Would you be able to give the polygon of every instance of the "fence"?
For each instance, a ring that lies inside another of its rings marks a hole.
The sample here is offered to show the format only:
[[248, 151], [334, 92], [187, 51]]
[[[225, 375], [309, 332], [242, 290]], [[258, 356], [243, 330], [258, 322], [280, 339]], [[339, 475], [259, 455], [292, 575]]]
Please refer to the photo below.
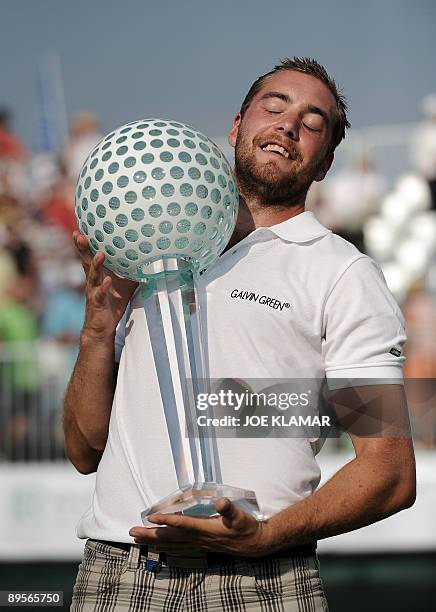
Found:
[[77, 349], [46, 340], [40, 340], [33, 343], [0, 343], [0, 461], [40, 461], [64, 459], [62, 428], [62, 398], [74, 361]]

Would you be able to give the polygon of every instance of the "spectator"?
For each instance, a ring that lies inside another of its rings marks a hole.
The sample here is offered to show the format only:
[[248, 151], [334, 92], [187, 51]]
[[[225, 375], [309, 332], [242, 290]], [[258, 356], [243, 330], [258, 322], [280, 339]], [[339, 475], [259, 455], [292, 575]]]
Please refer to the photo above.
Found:
[[83, 325], [85, 308], [85, 301], [84, 292], [85, 278], [82, 267], [79, 263], [74, 261], [66, 266], [64, 272], [64, 286], [55, 291], [48, 299], [44, 311], [42, 322], [42, 331], [44, 335], [57, 339], [61, 343], [72, 346], [76, 348], [78, 344], [81, 329]]
[[82, 166], [87, 156], [96, 144], [101, 140], [102, 136], [99, 131], [99, 123], [95, 114], [91, 112], [85, 112], [76, 113], [71, 123], [71, 140], [65, 152], [65, 159], [69, 177], [75, 185]]
[[7, 297], [7, 289], [17, 277], [16, 265], [12, 256], [4, 247], [7, 233], [6, 228], [0, 224], [0, 307]]
[[15, 282], [10, 290], [18, 289], [18, 285], [26, 283], [26, 292], [19, 296], [19, 301], [25, 303], [32, 311], [36, 312], [39, 308], [39, 274], [34, 253], [26, 242], [21, 236], [19, 229], [20, 225], [8, 225], [6, 236], [4, 243], [5, 248], [11, 256], [14, 262], [18, 275]]
[[412, 141], [411, 155], [413, 164], [420, 175], [427, 180], [430, 188], [432, 199], [432, 209], [436, 211], [436, 94], [430, 94], [424, 98], [422, 107], [426, 118], [421, 124], [416, 133]]
[[27, 187], [24, 163], [25, 159], [25, 149], [19, 138], [11, 132], [10, 124], [11, 118], [10, 112], [6, 109], [0, 109], [0, 197], [14, 197], [20, 199], [26, 194]]
[[436, 441], [436, 421], [434, 407], [434, 400], [436, 389], [436, 304], [423, 283], [416, 283], [412, 288], [403, 307], [403, 311], [406, 318], [409, 341], [406, 350], [405, 374], [408, 386], [408, 395], [414, 434], [417, 442], [424, 447], [433, 449]]
[[18, 137], [11, 132], [11, 114], [9, 110], [3, 107], [0, 111], [0, 159], [5, 159], [17, 162], [21, 162], [24, 160], [25, 150], [23, 145]]
[[59, 160], [58, 167], [59, 172], [58, 177], [46, 196], [42, 198], [40, 205], [40, 211], [41, 219], [44, 223], [57, 226], [63, 230], [70, 240], [72, 233], [77, 227], [74, 211], [74, 186], [68, 176], [66, 166], [64, 160]]
[[417, 283], [410, 291], [403, 306], [403, 310], [407, 323], [408, 335], [409, 337], [406, 352], [407, 357], [405, 365], [405, 373], [407, 378], [436, 378], [436, 304], [432, 298], [421, 284]]
[[28, 458], [31, 452], [32, 422], [37, 421], [38, 409], [38, 392], [39, 380], [36, 351], [34, 343], [38, 335], [38, 331], [36, 317], [28, 304], [32, 297], [33, 287], [30, 277], [21, 276], [17, 282], [12, 282], [8, 289], [7, 298], [0, 307], [0, 342], [4, 343], [2, 351], [6, 354], [7, 358], [2, 367], [1, 377], [3, 381], [0, 398], [10, 412], [2, 410], [1, 437], [0, 436], [2, 454], [13, 460], [19, 460]]
[[339, 172], [327, 182], [324, 191], [324, 196], [319, 213], [320, 220], [331, 229], [355, 245], [360, 251], [364, 252], [363, 226], [368, 216], [376, 212], [386, 189], [385, 181], [372, 162], [365, 156], [356, 161], [352, 168], [346, 169]]

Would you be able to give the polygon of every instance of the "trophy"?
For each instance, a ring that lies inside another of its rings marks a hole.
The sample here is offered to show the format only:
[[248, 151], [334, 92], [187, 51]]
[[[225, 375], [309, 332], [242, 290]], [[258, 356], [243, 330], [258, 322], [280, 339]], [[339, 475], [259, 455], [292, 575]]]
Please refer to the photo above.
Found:
[[[198, 290], [198, 282], [201, 272], [212, 265], [224, 249], [234, 229], [238, 205], [238, 195], [232, 170], [224, 156], [214, 142], [193, 127], [172, 120], [144, 119], [127, 124], [111, 132], [91, 152], [80, 173], [76, 190], [76, 216], [79, 229], [88, 239], [91, 252], [104, 251], [105, 266], [116, 274], [140, 283], [149, 333], [178, 488], [141, 513], [143, 525], [156, 527], [146, 517], [156, 512], [210, 517], [216, 515], [215, 502], [219, 497], [226, 497], [258, 520], [263, 518], [254, 492], [222, 483], [217, 441], [212, 428], [198, 425], [195, 406], [198, 393], [208, 393], [204, 334]], [[153, 300], [153, 310], [158, 316], [159, 325], [150, 320], [146, 300]]]

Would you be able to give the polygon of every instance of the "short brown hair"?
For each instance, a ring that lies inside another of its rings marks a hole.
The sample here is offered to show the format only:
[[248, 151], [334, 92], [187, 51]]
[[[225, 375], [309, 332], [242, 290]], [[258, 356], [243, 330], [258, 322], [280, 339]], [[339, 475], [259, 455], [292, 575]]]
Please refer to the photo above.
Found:
[[285, 70], [292, 70], [313, 76], [326, 84], [333, 96], [336, 102], [333, 120], [331, 151], [335, 149], [345, 137], [345, 130], [351, 126], [347, 118], [347, 112], [348, 108], [345, 96], [340, 92], [334, 79], [330, 77], [325, 68], [315, 60], [311, 58], [305, 58], [294, 57], [291, 59], [285, 58], [269, 72], [261, 76], [253, 83], [244, 100], [241, 106], [240, 113], [243, 116], [255, 95], [259, 92], [265, 80], [270, 76], [278, 72]]

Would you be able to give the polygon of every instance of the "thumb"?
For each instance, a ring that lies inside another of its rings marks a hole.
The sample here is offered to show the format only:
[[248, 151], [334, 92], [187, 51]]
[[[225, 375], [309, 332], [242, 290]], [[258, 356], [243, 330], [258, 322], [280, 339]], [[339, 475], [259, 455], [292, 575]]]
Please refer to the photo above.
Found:
[[226, 527], [231, 528], [237, 520], [241, 518], [242, 511], [237, 508], [228, 498], [222, 498], [216, 501], [215, 507], [217, 511], [223, 518], [223, 523]]

